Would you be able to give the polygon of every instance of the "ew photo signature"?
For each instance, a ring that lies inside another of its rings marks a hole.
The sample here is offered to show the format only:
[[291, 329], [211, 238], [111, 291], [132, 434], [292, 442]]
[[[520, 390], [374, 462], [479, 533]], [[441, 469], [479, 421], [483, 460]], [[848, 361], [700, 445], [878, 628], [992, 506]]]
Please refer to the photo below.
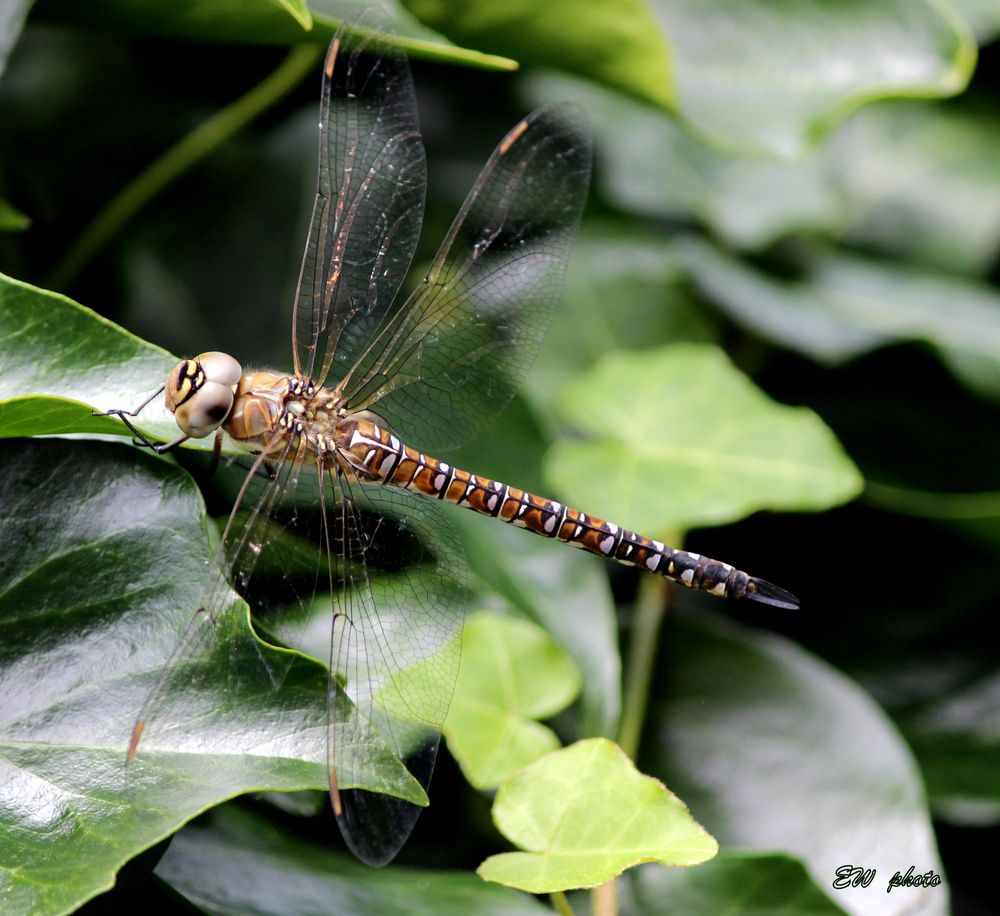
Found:
[[[832, 883], [833, 889], [845, 889], [851, 887], [868, 887], [875, 881], [877, 869], [849, 864], [845, 864], [835, 870], [835, 878]], [[932, 869], [922, 873], [915, 873], [915, 866], [911, 865], [904, 874], [899, 871], [895, 872], [886, 884], [886, 894], [897, 888], [910, 887], [929, 888], [939, 886], [942, 882], [941, 878]]]

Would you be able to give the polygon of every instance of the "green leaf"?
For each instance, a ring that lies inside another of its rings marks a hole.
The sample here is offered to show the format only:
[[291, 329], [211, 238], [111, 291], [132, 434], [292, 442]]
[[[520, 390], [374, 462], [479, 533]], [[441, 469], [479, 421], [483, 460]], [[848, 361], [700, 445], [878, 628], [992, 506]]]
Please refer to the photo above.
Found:
[[643, 866], [625, 876], [634, 902], [634, 912], [640, 914], [657, 914], [663, 911], [664, 901], [668, 901], [672, 911], [693, 916], [725, 913], [758, 914], [793, 913], [799, 916], [832, 916], [846, 912], [830, 900], [811, 878], [801, 862], [791, 857], [773, 853], [737, 852], [723, 850], [712, 860], [694, 869], [672, 869], [651, 865]]
[[716, 854], [719, 846], [690, 815], [686, 806], [661, 783], [640, 773], [619, 747], [604, 739], [591, 739], [549, 754], [502, 785], [493, 807], [494, 822], [509, 840], [526, 851], [491, 856], [476, 871], [482, 878], [538, 894], [602, 884], [634, 865], [651, 861], [687, 866], [706, 861]]
[[[683, 620], [670, 631], [667, 656], [661, 659], [661, 698], [650, 707], [642, 764], [683, 796], [725, 848], [737, 846], [760, 851], [783, 850], [803, 860], [813, 880], [849, 912], [884, 912], [877, 900], [886, 898], [860, 887], [835, 892], [830, 886], [837, 868], [847, 863], [877, 869], [878, 883], [910, 865], [942, 875], [920, 774], [908, 748], [887, 716], [859, 686], [786, 639], [754, 632], [702, 611], [697, 619]], [[912, 907], [925, 890], [892, 891], [892, 907]], [[947, 891], [944, 886], [931, 889], [929, 905], [935, 913], [947, 910]]]
[[675, 53], [675, 77], [679, 111], [691, 129], [719, 146], [786, 159], [797, 157], [820, 140], [849, 113], [867, 102], [895, 95], [936, 97], [956, 94], [964, 88], [975, 64], [975, 44], [963, 22], [944, 7], [924, 0], [851, 0], [834, 4], [788, 4], [765, 0], [712, 0], [657, 0], [654, 5]]
[[[316, 788], [326, 786], [326, 669], [298, 654], [261, 643], [250, 628], [246, 605], [234, 598], [212, 627], [190, 631], [208, 637], [207, 651], [178, 672], [178, 689], [148, 712], [150, 725], [131, 765], [125, 759], [134, 720], [214, 577], [203, 504], [190, 478], [166, 462], [114, 444], [41, 440], [0, 444], [0, 694], [0, 830], [6, 837], [3, 901], [12, 912], [67, 911], [112, 884], [117, 868], [138, 852], [157, 843], [195, 815], [222, 800], [247, 791]], [[386, 749], [370, 757], [368, 773], [337, 774], [353, 782], [426, 801], [423, 794]], [[344, 705], [335, 711], [339, 722], [354, 713]]]
[[543, 4], [527, 0], [481, 0], [472, 4], [456, 0], [402, 0], [417, 18], [458, 42], [482, 48], [517, 59], [523, 65], [556, 68], [594, 80], [671, 111], [675, 102], [670, 49], [648, 5], [640, 0], [614, 0], [583, 4], [568, 0], [549, 0]]
[[649, 351], [609, 353], [587, 374], [566, 388], [559, 403], [566, 421], [594, 437], [586, 442], [558, 442], [545, 456], [546, 475], [567, 500], [599, 515], [654, 534], [692, 526], [728, 522], [760, 509], [821, 510], [851, 498], [860, 490], [861, 479], [827, 427], [811, 410], [774, 404], [730, 364], [722, 351], [710, 346], [683, 344]]
[[204, 910], [213, 913], [252, 912], [258, 914], [335, 913], [339, 916], [392, 916], [403, 912], [417, 916], [442, 916], [474, 912], [480, 916], [543, 916], [551, 911], [530, 897], [481, 882], [469, 873], [440, 870], [421, 870], [396, 866], [385, 869], [371, 869], [322, 845], [311, 844], [235, 806], [225, 806], [178, 833], [155, 872]]
[[[140, 0], [96, 0], [83, 4], [68, 0], [48, 0], [45, 12], [50, 19], [133, 36], [162, 36], [187, 40], [279, 45], [290, 45], [306, 42], [325, 45], [329, 43], [341, 20], [355, 14], [365, 5], [346, 1], [333, 4], [317, 4], [321, 9], [313, 10], [305, 0], [187, 0], [177, 3], [151, 5]], [[396, 43], [414, 57], [492, 69], [511, 70], [518, 65], [512, 60], [451, 45], [393, 5], [388, 11], [398, 36]]]
[[483, 611], [467, 621], [463, 637], [462, 666], [444, 730], [450, 749], [470, 783], [478, 789], [493, 789], [519, 769], [560, 746], [556, 733], [534, 721], [549, 718], [567, 706], [580, 691], [581, 675], [572, 660], [544, 630], [526, 621]]
[[13, 232], [22, 231], [30, 227], [31, 221], [29, 217], [19, 211], [5, 199], [0, 198], [0, 231], [8, 231]]
[[[78, 433], [128, 435], [120, 421], [112, 417], [91, 417], [92, 409], [106, 410], [113, 407], [132, 409], [149, 396], [164, 379], [177, 360], [167, 352], [148, 344], [60, 294], [45, 291], [0, 274], [0, 360], [5, 370], [0, 376], [0, 437]], [[143, 429], [166, 440], [177, 436], [177, 425], [159, 398], [145, 409], [137, 423]]]
[[[989, 284], [843, 254], [817, 255], [807, 263], [799, 280], [781, 281], [725, 256], [702, 243], [688, 239], [677, 251], [692, 271], [700, 289], [734, 317], [775, 340], [820, 359], [833, 360], [851, 356], [885, 342], [903, 340], [922, 341], [932, 345], [957, 378], [982, 395], [996, 399], [1000, 390], [1000, 297]], [[836, 347], [829, 344], [831, 333], [837, 340]]]

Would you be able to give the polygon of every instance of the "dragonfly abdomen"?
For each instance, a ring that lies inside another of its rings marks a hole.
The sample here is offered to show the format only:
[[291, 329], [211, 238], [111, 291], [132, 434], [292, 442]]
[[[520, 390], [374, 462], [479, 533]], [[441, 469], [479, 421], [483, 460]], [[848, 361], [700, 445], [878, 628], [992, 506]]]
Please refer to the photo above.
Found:
[[356, 422], [349, 441], [353, 465], [381, 482], [459, 505], [626, 565], [640, 567], [694, 589], [707, 591], [720, 597], [747, 598], [780, 607], [798, 608], [797, 599], [786, 591], [723, 562], [672, 547], [576, 509], [489, 478], [479, 476], [410, 448], [387, 430], [364, 418]]

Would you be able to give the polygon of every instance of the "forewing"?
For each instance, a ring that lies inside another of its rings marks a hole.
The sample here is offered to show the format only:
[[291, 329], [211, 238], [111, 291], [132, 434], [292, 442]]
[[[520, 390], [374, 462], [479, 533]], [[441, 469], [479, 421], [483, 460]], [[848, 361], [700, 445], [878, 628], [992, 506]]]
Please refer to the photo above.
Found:
[[402, 307], [389, 316], [342, 386], [352, 408], [371, 407], [386, 418], [400, 435], [427, 450], [449, 448], [467, 439], [506, 406], [533, 361], [560, 298], [565, 271], [589, 185], [592, 145], [585, 115], [577, 105], [559, 104], [539, 109], [520, 122], [497, 147], [474, 186], [424, 278]]
[[376, 8], [341, 26], [331, 44], [325, 61], [321, 93], [318, 186], [293, 311], [293, 351], [296, 374], [322, 384], [333, 369], [334, 381], [343, 376], [383, 322], [410, 265], [420, 229], [426, 186], [426, 165], [411, 74], [405, 56], [387, 40], [385, 15]]
[[[283, 738], [281, 730], [266, 728], [257, 735], [240, 705], [245, 695], [258, 716], [266, 716], [266, 709], [282, 706], [278, 693], [293, 660], [275, 653], [265, 658], [241, 619], [245, 612], [236, 596], [248, 597], [248, 584], [255, 579], [261, 561], [265, 567], [285, 566], [285, 560], [267, 549], [273, 538], [272, 510], [281, 502], [284, 480], [293, 463], [278, 456], [273, 476], [264, 475], [260, 461], [245, 478], [217, 551], [217, 567], [197, 607], [191, 607], [188, 625], [178, 635], [177, 645], [153, 681], [136, 720], [128, 756], [144, 758], [158, 751], [233, 755], [252, 752], [277, 756], [317, 757], [316, 748], [306, 749], [300, 737], [311, 730], [319, 736], [322, 722], [305, 724], [288, 717]], [[233, 715], [218, 715], [220, 706], [236, 711]]]

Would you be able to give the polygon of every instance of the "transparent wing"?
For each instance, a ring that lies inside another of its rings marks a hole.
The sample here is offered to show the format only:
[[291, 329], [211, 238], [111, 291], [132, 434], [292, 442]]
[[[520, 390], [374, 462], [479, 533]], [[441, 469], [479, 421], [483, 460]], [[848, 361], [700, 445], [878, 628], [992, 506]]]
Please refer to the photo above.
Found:
[[302, 678], [288, 676], [300, 658], [295, 653], [261, 652], [259, 644], [243, 635], [231, 610], [232, 590], [221, 573], [181, 636], [176, 650], [152, 687], [136, 723], [131, 754], [179, 750], [276, 756], [324, 763], [341, 832], [355, 854], [370, 865], [383, 865], [394, 857], [413, 828], [431, 778], [442, 727], [457, 679], [467, 594], [461, 543], [436, 504], [404, 492], [349, 483], [288, 447], [263, 474], [263, 461], [247, 475], [220, 545], [220, 566], [252, 608], [255, 628], [267, 642], [292, 647], [329, 665], [326, 712], [318, 721], [295, 715]]
[[449, 448], [467, 439], [507, 404], [533, 361], [561, 294], [563, 277], [589, 185], [591, 142], [585, 114], [575, 105], [559, 104], [537, 110], [517, 125], [498, 146], [476, 182], [423, 280], [401, 307], [393, 311], [356, 360], [340, 386], [352, 408], [372, 407], [392, 424], [398, 434], [427, 450]]
[[347, 720], [335, 716], [332, 704], [328, 741], [328, 762], [334, 808], [345, 840], [359, 859], [380, 866], [393, 859], [412, 829], [422, 807], [388, 792], [351, 787], [344, 776], [370, 766], [371, 747], [390, 746], [425, 793], [429, 787], [441, 733], [458, 675], [464, 614], [467, 601], [463, 552], [457, 536], [436, 505], [407, 493], [354, 484], [343, 494], [336, 523], [345, 567], [344, 587], [334, 592], [330, 668], [336, 674], [335, 686], [343, 691], [358, 714]]
[[[317, 477], [306, 468], [282, 487], [284, 507], [268, 507], [273, 521], [266, 547], [282, 541], [286, 552], [280, 564], [287, 585], [296, 576], [298, 589], [312, 597], [275, 603], [257, 583], [249, 587], [263, 629], [287, 645], [327, 662], [330, 670], [326, 762], [332, 802], [345, 842], [360, 859], [374, 866], [390, 862], [404, 843], [423, 807], [412, 799], [427, 792], [444, 722], [457, 679], [467, 594], [461, 543], [436, 504], [407, 493], [349, 481], [332, 471], [322, 471], [323, 487], [316, 493]], [[411, 783], [410, 801], [399, 788], [399, 767]], [[299, 507], [289, 516], [290, 501]]]
[[[262, 461], [257, 461], [245, 477], [215, 556], [217, 562], [198, 607], [194, 608], [172, 654], [153, 680], [137, 717], [129, 750], [129, 758], [156, 750], [231, 755], [248, 750], [248, 732], [254, 732], [240, 703], [246, 695], [255, 715], [266, 717], [265, 710], [278, 704], [276, 686], [283, 683], [293, 661], [276, 653], [264, 659], [258, 644], [247, 631], [236, 597], [247, 597], [247, 587], [263, 557], [265, 567], [278, 565], [291, 568], [284, 558], [278, 559], [263, 547], [274, 539], [272, 514], [281, 502], [288, 471], [293, 465], [288, 453], [277, 458], [277, 472], [272, 476], [262, 473]], [[279, 730], [265, 728], [270, 737], [254, 736], [251, 744], [258, 755], [273, 752], [280, 757], [289, 747], [273, 741]], [[283, 726], [289, 736], [322, 730], [322, 721], [307, 725], [290, 714]], [[219, 715], [219, 707], [229, 705], [235, 715]], [[298, 757], [309, 755], [300, 743], [294, 750]], [[319, 746], [311, 754], [321, 761]]]
[[324, 68], [321, 93], [318, 186], [293, 309], [293, 353], [296, 374], [322, 384], [333, 367], [335, 378], [340, 378], [383, 321], [409, 267], [420, 231], [426, 186], [426, 166], [412, 79], [406, 58], [385, 38], [386, 15], [371, 7], [341, 27], [330, 46]]

